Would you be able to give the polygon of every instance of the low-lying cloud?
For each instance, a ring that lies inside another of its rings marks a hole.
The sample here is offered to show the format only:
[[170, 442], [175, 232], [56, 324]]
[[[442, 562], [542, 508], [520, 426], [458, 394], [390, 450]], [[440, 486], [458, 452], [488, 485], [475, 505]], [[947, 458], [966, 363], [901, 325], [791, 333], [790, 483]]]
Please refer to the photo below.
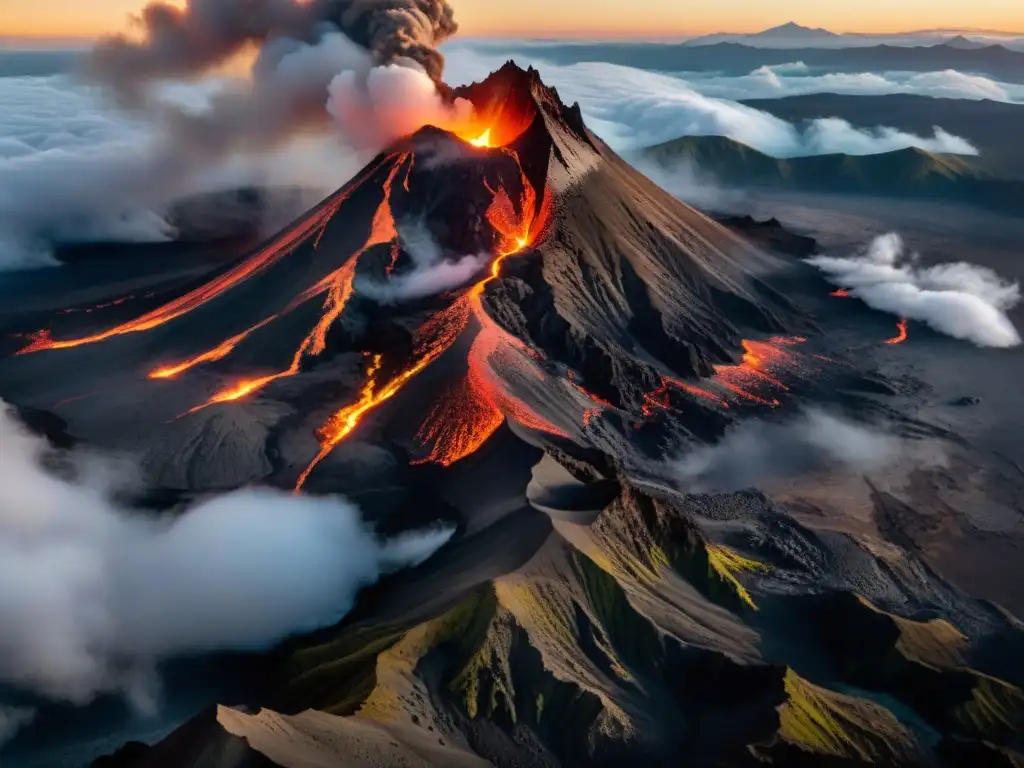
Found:
[[984, 76], [960, 72], [952, 69], [929, 72], [860, 72], [848, 73], [816, 72], [801, 61], [787, 64], [761, 66], [744, 76], [726, 76], [704, 72], [682, 72], [674, 74], [688, 86], [708, 97], [736, 100], [774, 98], [824, 93], [872, 96], [896, 94], [909, 94], [949, 99], [988, 100], [1010, 103], [1024, 103], [1024, 85], [1000, 82]]
[[675, 475], [684, 491], [693, 493], [732, 492], [787, 480], [807, 474], [841, 469], [854, 472], [868, 472], [884, 468], [901, 450], [900, 440], [877, 429], [853, 423], [820, 410], [808, 409], [789, 421], [746, 421], [730, 429], [717, 444], [692, 449], [673, 464]]
[[1021, 344], [1021, 337], [1006, 313], [1020, 301], [1020, 288], [1017, 283], [1005, 280], [988, 268], [964, 262], [923, 265], [916, 254], [908, 252], [899, 234], [891, 233], [876, 238], [863, 252], [844, 257], [822, 255], [807, 260], [822, 271], [828, 280], [875, 309], [925, 323], [938, 332], [985, 347], [1012, 347]]
[[200, 502], [177, 516], [157, 518], [122, 507], [114, 498], [126, 475], [108, 459], [78, 453], [55, 455], [43, 440], [29, 433], [3, 405], [0, 420], [0, 683], [73, 703], [84, 704], [103, 691], [122, 692], [142, 707], [152, 703], [155, 665], [162, 660], [184, 654], [268, 648], [289, 635], [333, 624], [351, 608], [358, 590], [376, 581], [383, 573], [425, 560], [453, 534], [450, 529], [423, 530], [383, 542], [362, 522], [358, 508], [341, 498], [301, 497], [264, 489], [242, 490]]
[[[834, 153], [873, 154], [914, 147], [941, 153], [976, 155], [978, 150], [967, 141], [936, 128], [931, 136], [922, 136], [883, 126], [863, 130], [835, 117], [799, 126], [752, 107], [729, 100], [707, 96], [681, 78], [603, 62], [588, 62], [563, 66], [543, 61], [543, 48], [524, 48], [515, 52], [520, 64], [533, 63], [547, 84], [556, 87], [565, 102], [579, 101], [588, 126], [619, 152], [653, 145], [684, 136], [725, 135], [777, 158]], [[453, 83], [473, 82], [501, 63], [506, 55], [471, 44], [455, 44], [446, 47], [449, 80]]]

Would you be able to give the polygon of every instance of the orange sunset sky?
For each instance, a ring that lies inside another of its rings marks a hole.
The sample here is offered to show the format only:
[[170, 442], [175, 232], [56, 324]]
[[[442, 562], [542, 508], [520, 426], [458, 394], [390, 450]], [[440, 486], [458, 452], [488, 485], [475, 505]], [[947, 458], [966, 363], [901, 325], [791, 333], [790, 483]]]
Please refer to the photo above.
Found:
[[[836, 31], [880, 33], [942, 27], [1024, 32], [1024, 0], [801, 0], [717, 0], [706, 2], [691, 0], [547, 0], [452, 0], [463, 35], [556, 37], [577, 36], [629, 37], [634, 36], [681, 36], [720, 31], [751, 32], [791, 20], [810, 26], [823, 26]], [[141, 0], [0, 0], [0, 37], [70, 37], [87, 38], [127, 28], [130, 15], [141, 7]]]

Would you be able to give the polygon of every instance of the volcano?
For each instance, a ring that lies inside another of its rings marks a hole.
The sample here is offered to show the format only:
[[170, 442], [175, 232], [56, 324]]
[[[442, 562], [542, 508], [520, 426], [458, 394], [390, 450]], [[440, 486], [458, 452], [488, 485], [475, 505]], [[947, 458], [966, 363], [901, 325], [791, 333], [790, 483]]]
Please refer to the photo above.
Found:
[[[617, 765], [640, 760], [657, 765], [911, 765], [1014, 760], [1024, 719], [1019, 626], [1001, 610], [956, 591], [907, 551], [835, 525], [798, 522], [762, 492], [686, 495], [667, 482], [667, 453], [714, 442], [747, 416], [767, 417], [821, 397], [883, 405], [897, 391], [846, 360], [778, 278], [788, 266], [663, 191], [610, 150], [536, 73], [509, 63], [485, 80], [451, 94], [473, 104], [474, 121], [459, 135], [428, 126], [388, 147], [344, 187], [243, 257], [61, 310], [31, 302], [7, 312], [9, 355], [0, 368], [0, 395], [52, 438], [135, 455], [171, 510], [199, 495], [257, 483], [311, 494], [345, 494], [382, 531], [399, 532], [441, 519], [456, 524], [458, 533], [432, 560], [376, 584], [339, 625], [288, 641], [274, 656], [276, 686], [254, 706], [210, 709], [153, 747], [133, 745], [98, 763], [106, 766]], [[881, 490], [873, 502], [883, 518], [894, 506]], [[828, 287], [807, 277], [824, 302]]]

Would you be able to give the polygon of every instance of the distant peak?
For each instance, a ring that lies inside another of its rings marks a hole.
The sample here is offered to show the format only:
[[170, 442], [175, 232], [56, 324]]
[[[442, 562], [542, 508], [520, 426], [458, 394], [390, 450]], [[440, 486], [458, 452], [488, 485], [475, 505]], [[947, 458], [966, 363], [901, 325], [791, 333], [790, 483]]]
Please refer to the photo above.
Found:
[[823, 36], [834, 37], [836, 35], [830, 31], [822, 28], [812, 28], [801, 25], [793, 21], [790, 21], [783, 24], [765, 30], [752, 36], [774, 36], [778, 35], [787, 36], [803, 36], [807, 37], [816, 36]]

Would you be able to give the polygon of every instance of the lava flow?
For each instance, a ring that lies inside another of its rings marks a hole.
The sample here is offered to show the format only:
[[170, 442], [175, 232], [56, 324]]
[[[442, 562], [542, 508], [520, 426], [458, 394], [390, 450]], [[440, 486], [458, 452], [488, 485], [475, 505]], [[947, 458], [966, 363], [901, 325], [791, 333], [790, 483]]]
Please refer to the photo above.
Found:
[[888, 345], [893, 345], [901, 343], [907, 340], [908, 336], [908, 322], [905, 318], [901, 318], [897, 324], [898, 330], [898, 335], [883, 342]]
[[319, 227], [321, 232], [343, 201], [367, 179], [373, 175], [382, 164], [393, 155], [375, 164], [308, 215], [296, 222], [271, 241], [230, 269], [194, 290], [135, 319], [101, 332], [76, 339], [64, 340], [53, 339], [49, 330], [34, 333], [29, 344], [16, 354], [26, 354], [51, 349], [66, 349], [107, 340], [116, 336], [150, 330], [182, 316], [231, 289], [250, 277], [264, 271], [290, 253]]
[[447, 466], [476, 451], [503, 422], [506, 413], [526, 427], [564, 434], [532, 411], [529, 407], [504, 392], [490, 371], [490, 359], [504, 349], [524, 350], [526, 344], [508, 334], [490, 318], [482, 304], [482, 296], [488, 284], [500, 276], [503, 261], [533, 244], [547, 225], [551, 210], [551, 201], [546, 191], [539, 204], [534, 186], [526, 176], [514, 151], [507, 151], [519, 168], [522, 193], [517, 207], [503, 186], [498, 186], [485, 216], [499, 237], [490, 271], [451, 305], [427, 322], [418, 335], [413, 363], [384, 386], [363, 390], [358, 401], [337, 411], [317, 433], [322, 447], [297, 481], [296, 490], [301, 490], [315, 467], [356, 428], [366, 414], [391, 398], [449, 348], [468, 326], [471, 319], [476, 319], [479, 329], [470, 350], [466, 380], [451, 389], [443, 405], [435, 407], [419, 431], [420, 439], [433, 444], [427, 460]]
[[252, 333], [268, 324], [278, 316], [273, 315], [258, 324], [230, 338], [216, 347], [193, 358], [181, 362], [177, 364], [161, 367], [150, 372], [147, 378], [154, 379], [172, 379], [177, 377], [182, 373], [198, 365], [220, 360], [228, 356], [235, 348], [239, 344]]
[[807, 341], [801, 337], [775, 337], [764, 341], [742, 340], [745, 352], [740, 363], [732, 365], [716, 365], [712, 381], [743, 399], [765, 406], [778, 407], [781, 402], [776, 398], [766, 399], [755, 392], [758, 387], [767, 385], [772, 388], [787, 391], [788, 387], [774, 374], [777, 370], [783, 368], [792, 368], [796, 366], [796, 357], [785, 348]]
[[[367, 240], [344, 264], [301, 295], [288, 307], [287, 311], [309, 299], [326, 292], [323, 314], [295, 352], [288, 368], [278, 373], [237, 382], [217, 392], [204, 403], [186, 412], [193, 413], [215, 404], [236, 401], [255, 393], [274, 381], [296, 375], [300, 371], [303, 358], [307, 355], [317, 356], [325, 350], [327, 333], [344, 309], [352, 294], [356, 268], [361, 255], [372, 247], [397, 240], [397, 232], [390, 206], [390, 197], [394, 180], [408, 155], [402, 154], [394, 163], [383, 185], [383, 198], [375, 213]], [[241, 339], [271, 321], [271, 317], [205, 354], [172, 369], [175, 375], [195, 364], [221, 358], [227, 355]], [[150, 377], [158, 377], [156, 371]]]
[[850, 295], [849, 291], [842, 289], [838, 289], [828, 294], [832, 297], [849, 297]]

